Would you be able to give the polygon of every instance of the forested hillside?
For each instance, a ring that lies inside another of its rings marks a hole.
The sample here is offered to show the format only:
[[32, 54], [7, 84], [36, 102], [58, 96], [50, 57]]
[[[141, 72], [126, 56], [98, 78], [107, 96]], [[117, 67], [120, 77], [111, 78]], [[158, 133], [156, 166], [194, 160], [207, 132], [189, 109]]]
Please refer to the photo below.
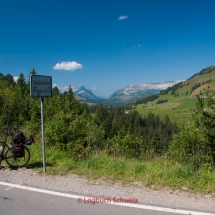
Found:
[[[45, 127], [46, 142], [49, 146], [53, 146], [63, 150], [68, 150], [74, 156], [79, 159], [83, 159], [88, 153], [104, 152], [110, 155], [116, 155], [128, 157], [142, 157], [150, 154], [161, 155], [165, 153], [174, 133], [178, 133], [178, 127], [170, 121], [167, 115], [163, 121], [151, 113], [143, 118], [137, 111], [127, 111], [122, 107], [106, 107], [102, 105], [90, 107], [83, 103], [79, 103], [75, 98], [71, 86], [67, 92], [61, 93], [57, 87], [53, 87], [53, 97], [45, 99], [44, 105]], [[11, 75], [5, 75], [1, 74], [0, 79], [0, 102], [1, 115], [0, 120], [1, 132], [8, 131], [16, 131], [22, 129], [35, 135], [39, 134], [41, 129], [40, 103], [40, 99], [31, 98], [29, 90], [29, 82], [25, 80], [24, 74], [20, 73], [19, 79], [15, 83]], [[35, 74], [34, 69], [30, 74]]]
[[215, 88], [214, 80], [215, 80], [215, 66], [211, 66], [204, 69], [190, 77], [186, 81], [180, 82], [166, 89], [161, 91], [158, 95], [152, 95], [146, 96], [137, 100], [133, 103], [133, 107], [142, 115], [146, 115], [150, 112], [163, 118], [168, 114], [171, 120], [176, 122], [178, 126], [186, 124], [186, 122], [192, 120], [193, 111], [196, 107], [196, 95], [205, 96], [208, 91]]

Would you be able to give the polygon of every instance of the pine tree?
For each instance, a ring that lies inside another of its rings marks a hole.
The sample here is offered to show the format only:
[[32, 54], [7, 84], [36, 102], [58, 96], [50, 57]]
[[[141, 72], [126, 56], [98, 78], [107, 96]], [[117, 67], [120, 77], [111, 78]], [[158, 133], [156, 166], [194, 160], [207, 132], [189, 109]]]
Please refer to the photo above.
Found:
[[5, 77], [6, 82], [7, 80], [7, 85], [8, 87], [15, 84], [15, 82], [13, 76], [9, 74], [8, 73]]
[[152, 147], [156, 155], [162, 155], [163, 150], [163, 146], [159, 135], [157, 131], [157, 129], [154, 133], [154, 134], [151, 141]]

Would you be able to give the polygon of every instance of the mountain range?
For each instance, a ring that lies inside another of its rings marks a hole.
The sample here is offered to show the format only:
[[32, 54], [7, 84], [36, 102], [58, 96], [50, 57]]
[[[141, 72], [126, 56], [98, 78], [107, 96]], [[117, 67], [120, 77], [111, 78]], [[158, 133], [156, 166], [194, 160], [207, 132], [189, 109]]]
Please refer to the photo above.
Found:
[[[101, 102], [105, 106], [118, 106], [129, 105], [126, 107], [134, 109], [139, 112], [142, 116], [148, 115], [149, 112], [154, 114], [164, 120], [167, 115], [171, 120], [176, 122], [178, 125], [182, 125], [188, 121], [191, 121], [196, 107], [196, 95], [200, 95], [204, 98], [211, 89], [214, 94], [215, 90], [215, 66], [210, 66], [203, 69], [186, 80], [182, 81], [170, 81], [166, 82], [158, 83], [135, 85], [130, 85], [126, 86], [122, 89], [115, 92], [111, 95], [109, 99], [102, 99], [97, 97], [89, 90], [85, 90], [84, 86], [81, 88], [84, 92], [80, 91], [75, 90], [75, 92], [75, 96], [80, 102], [84, 102], [88, 104], [100, 104]], [[89, 91], [94, 95], [94, 99], [89, 99], [81, 97], [76, 92], [82, 92], [83, 97], [85, 92]]]
[[146, 95], [153, 94], [157, 94], [162, 90], [166, 89], [180, 82], [181, 81], [169, 81], [167, 82], [163, 82], [147, 84], [135, 85], [131, 85], [131, 84], [122, 89], [115, 92], [110, 96], [109, 100], [123, 100], [129, 102], [131, 102], [137, 99]]
[[99, 97], [96, 96], [91, 90], [87, 89], [83, 86], [79, 88], [74, 88], [73, 91], [75, 95], [79, 95], [76, 97], [79, 101], [83, 101], [86, 103], [94, 103], [96, 104], [101, 102], [106, 104], [119, 105], [124, 105], [146, 95], [152, 94], [156, 94], [160, 93], [160, 91], [172, 86], [182, 81], [168, 81], [166, 82], [153, 83], [147, 84], [135, 85], [131, 85], [131, 84], [115, 92], [107, 99], [103, 99]]

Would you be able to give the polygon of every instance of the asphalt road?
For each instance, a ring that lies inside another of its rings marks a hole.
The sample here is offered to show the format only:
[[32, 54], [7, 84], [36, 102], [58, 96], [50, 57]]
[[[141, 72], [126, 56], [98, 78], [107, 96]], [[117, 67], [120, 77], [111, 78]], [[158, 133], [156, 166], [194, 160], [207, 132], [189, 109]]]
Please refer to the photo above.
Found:
[[[133, 214], [138, 215], [172, 215], [181, 214], [204, 215], [211, 215], [215, 213], [191, 211], [179, 209], [167, 208], [145, 205], [140, 204], [135, 202], [135, 199], [130, 201], [130, 203], [124, 203], [125, 199], [110, 199], [91, 197], [85, 197], [80, 195], [68, 193], [63, 193], [24, 186], [0, 182], [0, 215], [59, 215], [80, 215], [85, 214], [94, 215], [98, 214], [99, 215], [116, 215], [120, 214], [127, 215]], [[95, 203], [95, 201], [100, 202], [102, 201], [107, 203]]]

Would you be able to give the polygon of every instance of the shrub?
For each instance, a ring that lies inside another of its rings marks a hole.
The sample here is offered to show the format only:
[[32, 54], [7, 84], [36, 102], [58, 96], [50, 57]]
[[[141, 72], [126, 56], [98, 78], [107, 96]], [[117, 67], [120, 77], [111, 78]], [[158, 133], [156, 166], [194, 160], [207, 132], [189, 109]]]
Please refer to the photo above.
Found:
[[210, 160], [207, 153], [207, 147], [206, 147], [204, 138], [201, 132], [196, 127], [195, 123], [191, 122], [180, 130], [180, 134], [174, 135], [173, 139], [170, 144], [167, 154], [167, 158], [173, 160], [173, 161], [183, 163], [183, 162], [190, 163], [191, 163], [197, 168], [202, 164], [209, 161]]

